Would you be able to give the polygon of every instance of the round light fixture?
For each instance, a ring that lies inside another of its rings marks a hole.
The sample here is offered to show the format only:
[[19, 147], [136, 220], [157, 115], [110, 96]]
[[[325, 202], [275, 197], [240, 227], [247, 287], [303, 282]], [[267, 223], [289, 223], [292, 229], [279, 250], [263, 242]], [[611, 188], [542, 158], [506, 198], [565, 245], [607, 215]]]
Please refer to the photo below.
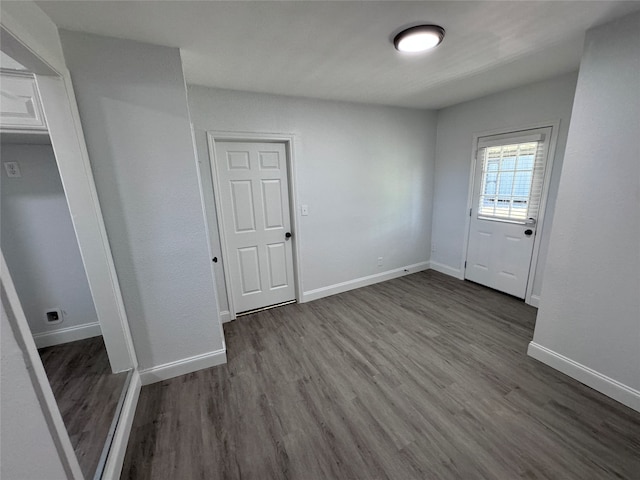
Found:
[[393, 42], [396, 49], [401, 52], [414, 53], [425, 51], [433, 48], [439, 45], [442, 41], [445, 35], [445, 31], [442, 27], [435, 25], [419, 25], [403, 30], [395, 36]]

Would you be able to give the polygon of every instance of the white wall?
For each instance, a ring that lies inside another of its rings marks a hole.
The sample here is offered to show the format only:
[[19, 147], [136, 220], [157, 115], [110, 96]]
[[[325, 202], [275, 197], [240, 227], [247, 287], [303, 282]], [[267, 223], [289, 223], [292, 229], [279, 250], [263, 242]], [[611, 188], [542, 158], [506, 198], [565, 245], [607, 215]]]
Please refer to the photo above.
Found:
[[66, 31], [60, 31], [64, 52], [73, 81], [94, 176], [139, 363], [142, 370], [222, 350], [224, 343], [215, 295], [187, 107], [185, 87], [179, 50], [124, 40]]
[[[569, 135], [551, 235], [541, 302], [533, 342], [552, 354], [540, 357], [540, 348], [529, 352], [549, 363], [559, 360], [557, 367], [589, 384], [640, 410], [640, 142], [640, 13], [600, 27], [587, 32], [584, 54], [581, 63]], [[572, 361], [592, 370], [588, 375]], [[611, 384], [603, 375], [623, 385]]]
[[2, 299], [0, 338], [0, 418], [0, 437], [2, 445], [0, 452], [0, 479], [48, 479], [55, 480], [68, 478], [51, 434], [37, 395], [32, 382], [24, 354], [14, 335], [7, 314], [10, 309], [5, 303], [5, 295]]
[[474, 134], [502, 128], [514, 129], [542, 122], [560, 120], [559, 136], [554, 161], [545, 220], [542, 226], [542, 235], [538, 266], [534, 282], [533, 295], [540, 295], [543, 267], [545, 262], [551, 222], [554, 214], [554, 206], [561, 169], [576, 81], [576, 74], [570, 74], [558, 78], [521, 87], [460, 104], [438, 111], [438, 122], [433, 229], [432, 245], [435, 249], [430, 260], [447, 267], [451, 274], [462, 276], [462, 267], [465, 259], [464, 240], [466, 220], [468, 216], [467, 203]]
[[[190, 86], [188, 92], [192, 120], [200, 135], [206, 130], [283, 133], [294, 134], [298, 203], [309, 205], [309, 216], [299, 216], [300, 258], [304, 293], [410, 265], [428, 261], [430, 248], [435, 136], [435, 112], [306, 99]], [[382, 268], [377, 266], [377, 257], [384, 257]], [[206, 152], [199, 155], [206, 160]]]
[[[5, 171], [1, 172], [1, 221], [0, 230], [2, 247], [32, 333], [39, 334], [98, 322], [94, 306], [52, 147], [48, 145], [2, 144], [1, 150], [2, 162], [14, 161], [18, 163], [22, 173], [22, 178], [7, 178]], [[45, 321], [44, 310], [57, 307], [64, 309], [64, 320], [61, 324], [48, 325]]]

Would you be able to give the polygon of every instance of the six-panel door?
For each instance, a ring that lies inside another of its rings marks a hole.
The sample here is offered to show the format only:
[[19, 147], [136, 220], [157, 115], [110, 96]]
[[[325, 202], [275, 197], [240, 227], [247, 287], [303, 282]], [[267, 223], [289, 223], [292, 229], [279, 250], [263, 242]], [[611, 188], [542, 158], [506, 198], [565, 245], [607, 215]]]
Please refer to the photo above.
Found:
[[285, 145], [281, 143], [216, 142], [215, 151], [221, 206], [227, 255], [225, 267], [230, 278], [233, 302], [236, 313], [280, 303], [295, 299], [293, 268], [292, 241], [286, 235], [291, 232], [286, 152]]

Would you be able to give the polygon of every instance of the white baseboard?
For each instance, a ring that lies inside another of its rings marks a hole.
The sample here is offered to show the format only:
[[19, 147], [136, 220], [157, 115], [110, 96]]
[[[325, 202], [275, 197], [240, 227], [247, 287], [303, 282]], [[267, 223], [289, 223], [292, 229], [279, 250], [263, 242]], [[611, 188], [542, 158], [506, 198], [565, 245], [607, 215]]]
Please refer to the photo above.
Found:
[[427, 261], [407, 266], [352, 280], [312, 290], [302, 294], [302, 302], [306, 302], [329, 296], [381, 282], [402, 276], [429, 269], [430, 263]]
[[528, 303], [530, 305], [534, 307], [539, 308], [540, 298], [538, 295], [534, 295], [532, 294]]
[[37, 348], [41, 348], [75, 341], [94, 337], [102, 335], [99, 322], [97, 322], [64, 328], [48, 332], [34, 334], [33, 337]]
[[431, 261], [430, 264], [430, 268], [441, 273], [463, 280], [464, 279], [464, 275], [461, 269], [448, 266], [437, 262]]
[[104, 471], [102, 477], [105, 480], [119, 480], [123, 464], [132, 426], [141, 389], [141, 378], [138, 372], [134, 371], [132, 376], [120, 415], [106, 462]]
[[187, 358], [146, 369], [140, 371], [141, 382], [143, 386], [193, 372], [199, 370], [219, 365], [226, 363], [226, 348]]
[[640, 412], [640, 391], [634, 389], [568, 358], [534, 342], [530, 342], [528, 349], [528, 355], [567, 375], [617, 401], [635, 410]]
[[219, 312], [221, 323], [227, 323], [231, 321], [231, 316], [229, 311], [227, 310]]

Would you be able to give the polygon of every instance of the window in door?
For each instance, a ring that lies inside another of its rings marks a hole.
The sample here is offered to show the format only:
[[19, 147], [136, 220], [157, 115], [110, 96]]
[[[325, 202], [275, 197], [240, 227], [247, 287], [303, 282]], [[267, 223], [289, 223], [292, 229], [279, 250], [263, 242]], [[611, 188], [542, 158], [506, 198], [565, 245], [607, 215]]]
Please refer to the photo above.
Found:
[[544, 174], [543, 140], [540, 135], [529, 138], [496, 140], [480, 141], [478, 154], [478, 158], [482, 164], [482, 173], [480, 194], [478, 198], [479, 202], [477, 212], [478, 218], [490, 220], [509, 221], [523, 223], [529, 218], [536, 215], [539, 204]]

